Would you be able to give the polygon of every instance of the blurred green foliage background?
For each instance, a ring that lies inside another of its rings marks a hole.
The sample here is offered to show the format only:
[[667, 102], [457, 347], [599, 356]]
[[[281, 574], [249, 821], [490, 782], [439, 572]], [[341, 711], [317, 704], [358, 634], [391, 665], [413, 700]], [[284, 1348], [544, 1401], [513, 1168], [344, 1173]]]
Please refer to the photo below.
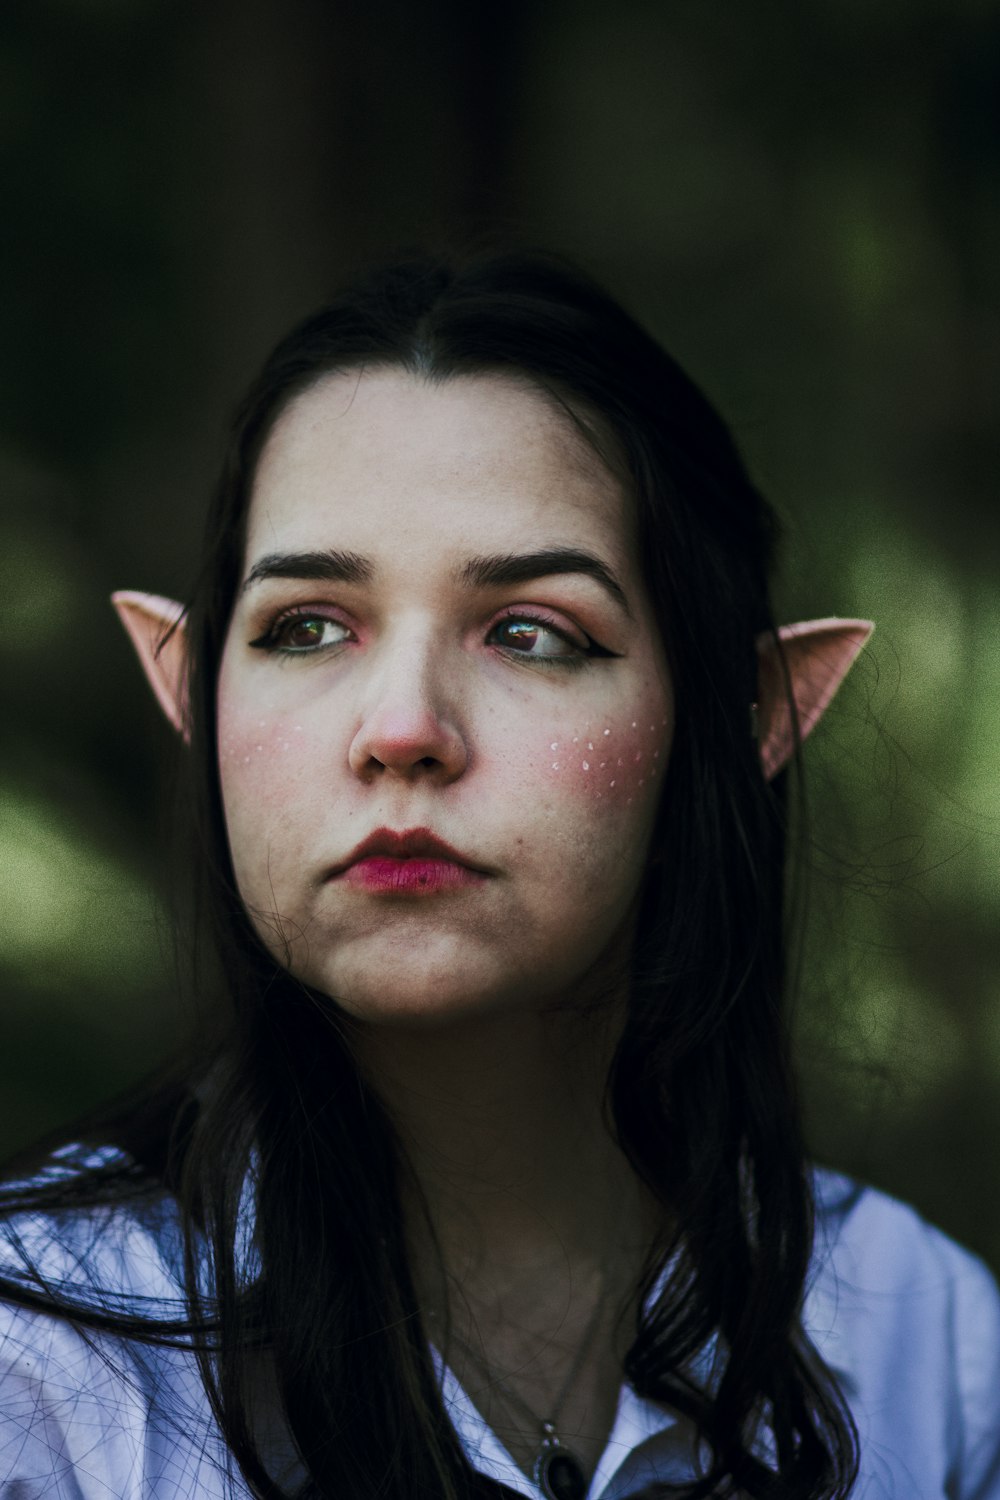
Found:
[[4, 696], [0, 750], [0, 1150], [6, 1152], [139, 1076], [177, 1028], [156, 825], [166, 735], [106, 601], [113, 586], [184, 595], [228, 409], [274, 338], [363, 260], [412, 245], [502, 229], [577, 255], [643, 317], [721, 406], [788, 526], [780, 598], [783, 618], [857, 613], [879, 622], [874, 643], [807, 752], [813, 799], [811, 921], [799, 1035], [815, 1152], [908, 1198], [1000, 1268], [1000, 1007], [997, 930], [1000, 911], [1000, 641], [997, 381], [1000, 377], [1000, 10], [982, 0], [830, 0], [726, 6], [710, 0], [509, 0], [472, 5], [454, 0], [7, 0], [1, 9], [0, 466], [0, 674]]

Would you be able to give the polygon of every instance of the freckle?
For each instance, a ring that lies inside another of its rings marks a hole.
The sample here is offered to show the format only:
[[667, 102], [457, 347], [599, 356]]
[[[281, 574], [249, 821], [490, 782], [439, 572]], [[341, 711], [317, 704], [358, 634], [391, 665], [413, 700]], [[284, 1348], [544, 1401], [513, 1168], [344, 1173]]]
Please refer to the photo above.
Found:
[[589, 771], [590, 767], [588, 761], [582, 761], [582, 767], [585, 771]]

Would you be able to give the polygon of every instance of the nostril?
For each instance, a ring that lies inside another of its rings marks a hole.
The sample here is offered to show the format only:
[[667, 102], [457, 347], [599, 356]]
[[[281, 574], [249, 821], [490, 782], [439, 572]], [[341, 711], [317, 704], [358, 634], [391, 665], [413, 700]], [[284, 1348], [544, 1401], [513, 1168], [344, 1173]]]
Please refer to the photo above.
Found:
[[375, 775], [383, 771], [400, 776], [426, 775], [432, 778], [449, 778], [461, 774], [467, 759], [463, 738], [455, 728], [429, 712], [421, 718], [372, 714], [362, 723], [351, 745], [350, 760], [352, 770], [359, 775]]

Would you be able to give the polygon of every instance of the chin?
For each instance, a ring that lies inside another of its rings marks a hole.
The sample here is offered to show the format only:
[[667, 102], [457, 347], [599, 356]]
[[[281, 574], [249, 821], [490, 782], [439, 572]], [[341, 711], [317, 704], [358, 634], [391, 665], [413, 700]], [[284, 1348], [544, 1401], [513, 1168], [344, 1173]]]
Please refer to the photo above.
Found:
[[504, 973], [488, 962], [476, 963], [466, 943], [459, 954], [448, 944], [426, 943], [402, 949], [392, 947], [376, 956], [355, 957], [342, 954], [333, 962], [319, 965], [300, 975], [310, 986], [329, 996], [342, 1011], [359, 1021], [378, 1026], [433, 1027], [463, 1022], [506, 1009], [525, 997], [523, 983], [512, 985], [509, 970]]
[[385, 984], [376, 989], [363, 985], [341, 987], [321, 986], [340, 1009], [357, 1021], [376, 1027], [395, 1028], [402, 1030], [432, 1030], [464, 1023], [499, 1013], [509, 1008], [511, 999], [495, 994], [478, 992], [465, 985], [458, 992], [453, 977], [438, 983], [432, 977], [411, 976], [405, 984]]

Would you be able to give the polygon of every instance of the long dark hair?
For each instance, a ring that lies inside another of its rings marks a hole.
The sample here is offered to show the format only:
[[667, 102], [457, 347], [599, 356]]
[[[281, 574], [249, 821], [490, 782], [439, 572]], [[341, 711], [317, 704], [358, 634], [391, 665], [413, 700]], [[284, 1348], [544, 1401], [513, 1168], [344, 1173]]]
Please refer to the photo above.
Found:
[[[785, 786], [763, 780], [749, 723], [756, 686], [755, 636], [773, 628], [767, 588], [776, 531], [771, 511], [751, 482], [724, 423], [673, 360], [603, 291], [563, 263], [519, 252], [458, 263], [427, 257], [383, 269], [351, 288], [281, 341], [240, 407], [208, 522], [204, 564], [189, 611], [191, 717], [184, 800], [195, 834], [192, 952], [202, 955], [195, 982], [213, 997], [211, 1038], [144, 1107], [121, 1111], [91, 1136], [121, 1144], [128, 1155], [39, 1189], [10, 1190], [9, 1208], [129, 1201], [168, 1189], [178, 1203], [185, 1248], [186, 1314], [171, 1321], [142, 1319], [12, 1277], [8, 1297], [139, 1339], [192, 1344], [225, 1442], [260, 1496], [288, 1495], [268, 1473], [254, 1415], [254, 1386], [263, 1363], [308, 1477], [302, 1496], [460, 1497], [497, 1492], [470, 1468], [443, 1410], [410, 1276], [397, 1197], [401, 1160], [389, 1118], [360, 1073], [335, 1005], [301, 985], [264, 950], [240, 901], [230, 864], [215, 755], [215, 681], [241, 569], [244, 525], [256, 463], [276, 418], [293, 398], [329, 371], [391, 366], [431, 381], [503, 371], [551, 394], [631, 487], [647, 585], [668, 655], [676, 699], [676, 732], [641, 899], [627, 1019], [608, 1080], [608, 1114], [623, 1150], [675, 1226], [649, 1259], [625, 1373], [640, 1394], [690, 1417], [706, 1458], [696, 1483], [649, 1492], [834, 1500], [849, 1493], [856, 1466], [854, 1429], [835, 1382], [805, 1338], [799, 1320], [812, 1243], [812, 1202], [789, 1056], [786, 1019]], [[249, 1275], [244, 1250], [247, 1183], [254, 1190], [254, 1269]], [[697, 1356], [716, 1340], [712, 1376], [697, 1376]]]

